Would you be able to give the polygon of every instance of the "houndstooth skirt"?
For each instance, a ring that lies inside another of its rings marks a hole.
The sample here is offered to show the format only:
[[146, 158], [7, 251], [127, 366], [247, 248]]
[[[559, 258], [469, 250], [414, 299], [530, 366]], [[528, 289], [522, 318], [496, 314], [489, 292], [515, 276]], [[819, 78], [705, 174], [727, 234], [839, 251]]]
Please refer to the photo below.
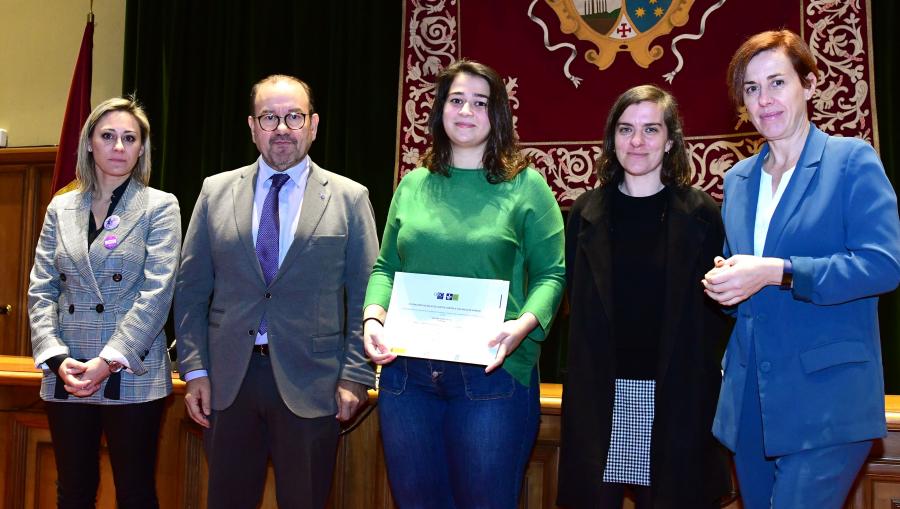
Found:
[[603, 482], [650, 486], [650, 455], [651, 435], [654, 416], [655, 380], [639, 380], [617, 379], [615, 383], [615, 397], [612, 428], [606, 465], [603, 475]]

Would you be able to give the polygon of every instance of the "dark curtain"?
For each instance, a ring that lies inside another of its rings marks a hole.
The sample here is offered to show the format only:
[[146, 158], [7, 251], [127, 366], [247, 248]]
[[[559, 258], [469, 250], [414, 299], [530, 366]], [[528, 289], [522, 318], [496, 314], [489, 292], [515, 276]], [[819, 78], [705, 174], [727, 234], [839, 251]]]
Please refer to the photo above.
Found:
[[[870, 17], [873, 39], [873, 54], [875, 81], [875, 94], [879, 139], [880, 154], [888, 176], [893, 184], [895, 191], [900, 190], [900, 154], [898, 150], [900, 122], [900, 105], [896, 98], [900, 81], [898, 77], [897, 64], [900, 54], [897, 49], [900, 45], [900, 32], [896, 28], [895, 20], [900, 16], [899, 2], [880, 0], [871, 0], [872, 13]], [[885, 375], [885, 389], [888, 394], [900, 394], [900, 291], [895, 291], [881, 298], [879, 310]]]
[[[148, 111], [153, 131], [153, 176], [150, 184], [178, 195], [185, 228], [204, 177], [248, 164], [258, 156], [247, 127], [250, 86], [261, 78], [274, 73], [292, 74], [308, 82], [314, 90], [316, 109], [322, 117], [318, 137], [310, 152], [315, 162], [368, 186], [381, 232], [393, 190], [400, 70], [402, 1], [333, 0], [329, 1], [253, 2], [197, 0], [127, 0], [123, 91], [136, 94]], [[899, 88], [896, 66], [900, 37], [891, 24], [900, 15], [896, 1], [874, 0], [870, 17], [874, 44], [875, 91], [881, 155], [895, 190], [900, 180], [897, 145], [898, 107], [893, 93]], [[900, 394], [900, 296], [895, 292], [883, 297], [880, 309], [887, 393]], [[561, 381], [565, 371], [566, 314], [563, 309], [546, 342], [540, 365], [543, 381]]]
[[307, 82], [313, 89], [316, 110], [321, 118], [317, 139], [309, 152], [316, 163], [368, 186], [380, 229], [387, 212], [392, 191], [397, 117], [397, 100], [401, 42], [402, 2], [353, 0], [268, 2], [192, 0], [128, 0], [126, 11], [125, 52], [123, 91], [136, 94], [147, 110], [153, 134], [153, 166], [152, 185], [175, 194], [181, 203], [183, 222], [186, 227], [204, 177], [251, 163], [259, 155], [251, 140], [247, 123], [250, 86], [265, 76], [276, 73], [293, 75]]

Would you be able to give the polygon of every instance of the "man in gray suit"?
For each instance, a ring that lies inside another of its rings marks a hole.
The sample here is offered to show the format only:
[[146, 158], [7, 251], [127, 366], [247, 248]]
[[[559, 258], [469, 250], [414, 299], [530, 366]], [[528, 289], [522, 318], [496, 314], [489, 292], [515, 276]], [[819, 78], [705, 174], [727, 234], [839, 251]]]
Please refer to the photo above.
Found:
[[277, 499], [280, 507], [323, 507], [329, 494], [340, 421], [348, 420], [366, 400], [366, 388], [374, 383], [373, 373], [365, 358], [361, 334], [362, 305], [367, 282], [378, 248], [373, 212], [365, 187], [315, 165], [306, 154], [316, 135], [319, 121], [308, 85], [292, 76], [274, 75], [259, 81], [251, 91], [250, 135], [262, 155], [254, 164], [205, 179], [185, 239], [181, 265], [176, 281], [175, 314], [180, 374], [187, 382], [185, 401], [189, 415], [203, 427], [209, 470], [209, 507], [256, 507], [261, 496], [269, 457], [274, 465]]

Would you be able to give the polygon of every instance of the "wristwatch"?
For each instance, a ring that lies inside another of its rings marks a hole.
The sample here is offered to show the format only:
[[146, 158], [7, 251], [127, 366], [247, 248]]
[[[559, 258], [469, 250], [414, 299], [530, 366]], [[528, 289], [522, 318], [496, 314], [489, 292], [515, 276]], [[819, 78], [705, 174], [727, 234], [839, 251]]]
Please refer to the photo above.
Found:
[[117, 361], [104, 358], [100, 357], [107, 365], [111, 373], [118, 373], [124, 369], [124, 365]]
[[791, 290], [792, 288], [793, 278], [792, 263], [790, 259], [783, 259], [783, 270], [782, 279], [780, 285], [780, 290]]

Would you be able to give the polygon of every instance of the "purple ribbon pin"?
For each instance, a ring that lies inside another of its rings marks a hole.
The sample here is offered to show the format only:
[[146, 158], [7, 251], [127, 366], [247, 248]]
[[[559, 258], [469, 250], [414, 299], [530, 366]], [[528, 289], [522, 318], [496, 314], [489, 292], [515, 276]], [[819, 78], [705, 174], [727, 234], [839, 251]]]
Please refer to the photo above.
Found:
[[110, 250], [114, 249], [118, 244], [118, 238], [114, 235], [109, 235], [104, 238], [103, 243], [104, 247]]
[[120, 217], [117, 215], [111, 215], [103, 222], [104, 229], [108, 230], [112, 230], [118, 227], [120, 223]]

